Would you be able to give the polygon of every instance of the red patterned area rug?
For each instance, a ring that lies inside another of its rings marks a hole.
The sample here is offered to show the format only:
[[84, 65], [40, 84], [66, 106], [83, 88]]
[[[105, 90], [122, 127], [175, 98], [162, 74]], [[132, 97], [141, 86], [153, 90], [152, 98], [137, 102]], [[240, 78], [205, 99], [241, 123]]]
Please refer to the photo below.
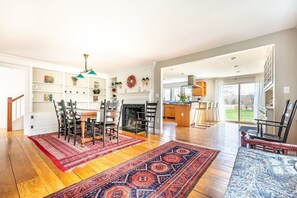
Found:
[[57, 133], [53, 133], [49, 134], [45, 134], [27, 137], [32, 140], [48, 157], [50, 157], [54, 164], [60, 169], [64, 171], [75, 168], [76, 167], [82, 165], [87, 162], [98, 157], [105, 155], [114, 151], [122, 149], [139, 143], [145, 141], [143, 140], [123, 135], [120, 135], [119, 143], [116, 142], [116, 140], [108, 141], [108, 139], [105, 143], [105, 147], [103, 147], [102, 141], [96, 141], [94, 146], [92, 142], [87, 142], [82, 148], [78, 140], [75, 146], [73, 144], [73, 139], [70, 139], [70, 142], [66, 141], [62, 135], [59, 139]]
[[138, 197], [186, 197], [216, 157], [219, 151], [213, 150], [175, 141], [171, 141], [150, 151], [126, 162], [73, 185], [59, 191], [48, 196], [53, 198], [68, 197]]

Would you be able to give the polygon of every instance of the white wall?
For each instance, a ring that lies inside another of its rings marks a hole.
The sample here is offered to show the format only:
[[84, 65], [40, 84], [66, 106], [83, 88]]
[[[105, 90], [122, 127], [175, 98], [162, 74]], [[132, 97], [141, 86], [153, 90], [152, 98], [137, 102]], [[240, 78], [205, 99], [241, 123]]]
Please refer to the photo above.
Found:
[[0, 82], [0, 91], [1, 89], [0, 96], [0, 128], [7, 128], [7, 98], [10, 97], [14, 98], [20, 95], [25, 93], [25, 71], [21, 69], [18, 69], [9, 67], [5, 67], [0, 65], [0, 71], [1, 75]]
[[[117, 98], [119, 100], [124, 100], [124, 103], [129, 104], [143, 104], [147, 101], [153, 101], [153, 97], [154, 79], [153, 74], [154, 70], [154, 66], [148, 66], [150, 67], [145, 67], [139, 68], [136, 70], [130, 70], [125, 72], [117, 73], [113, 74], [112, 78], [116, 78], [116, 81], [122, 83], [122, 87], [121, 88], [117, 87], [117, 93], [118, 91]], [[127, 79], [130, 75], [134, 75], [136, 79], [136, 83], [134, 87], [130, 89], [127, 85]], [[144, 85], [142, 82], [142, 78], [146, 78], [148, 77], [150, 79], [148, 85]]]

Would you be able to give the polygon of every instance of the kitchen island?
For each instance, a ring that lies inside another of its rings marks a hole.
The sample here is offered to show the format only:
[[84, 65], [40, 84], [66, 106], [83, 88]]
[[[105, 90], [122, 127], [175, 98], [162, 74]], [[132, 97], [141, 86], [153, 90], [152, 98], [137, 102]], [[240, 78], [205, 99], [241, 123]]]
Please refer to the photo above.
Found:
[[174, 103], [164, 104], [164, 117], [170, 118], [174, 118], [177, 125], [178, 126], [190, 127], [193, 122], [194, 112], [195, 112], [195, 108], [198, 108], [199, 103], [197, 102], [188, 102], [184, 103]]

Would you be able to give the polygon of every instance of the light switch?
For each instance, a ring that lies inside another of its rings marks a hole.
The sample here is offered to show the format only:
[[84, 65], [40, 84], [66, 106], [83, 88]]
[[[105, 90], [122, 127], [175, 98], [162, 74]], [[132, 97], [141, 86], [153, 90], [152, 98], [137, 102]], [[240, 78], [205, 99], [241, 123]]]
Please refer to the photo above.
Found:
[[284, 93], [290, 93], [290, 87], [289, 86], [285, 86], [284, 89]]

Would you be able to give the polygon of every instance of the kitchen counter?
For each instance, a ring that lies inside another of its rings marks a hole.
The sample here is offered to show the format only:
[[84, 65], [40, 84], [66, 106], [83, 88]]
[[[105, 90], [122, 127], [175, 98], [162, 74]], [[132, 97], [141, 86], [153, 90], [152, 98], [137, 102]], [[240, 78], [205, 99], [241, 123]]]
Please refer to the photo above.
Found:
[[193, 118], [194, 112], [196, 107], [198, 107], [199, 102], [188, 102], [184, 103], [176, 103], [164, 104], [164, 117], [173, 118], [175, 118], [175, 122], [176, 122], [178, 126], [190, 127], [191, 126], [191, 122], [193, 122]]

